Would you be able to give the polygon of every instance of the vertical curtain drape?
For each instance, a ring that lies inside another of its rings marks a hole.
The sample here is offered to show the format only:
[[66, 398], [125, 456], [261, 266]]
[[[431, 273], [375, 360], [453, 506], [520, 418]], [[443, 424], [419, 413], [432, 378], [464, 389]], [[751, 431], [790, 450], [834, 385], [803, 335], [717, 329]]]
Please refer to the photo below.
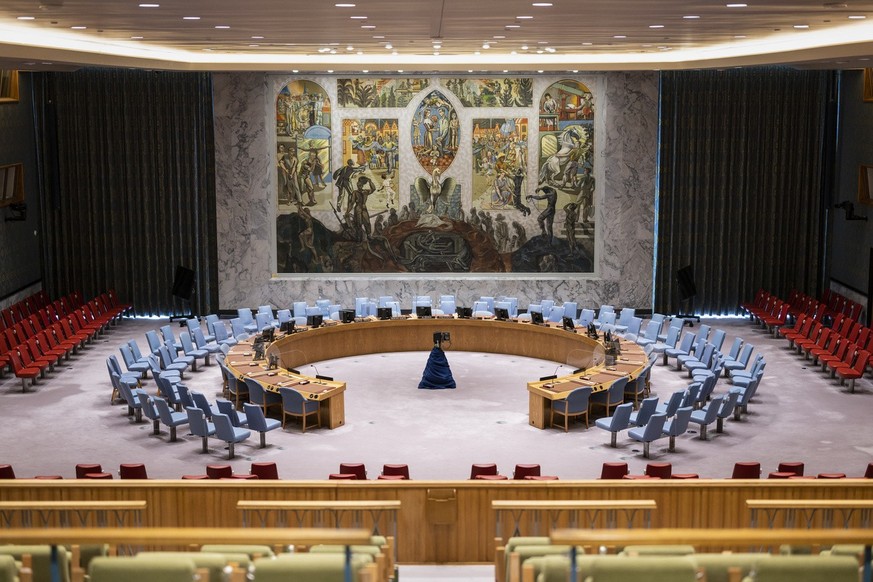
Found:
[[[213, 124], [211, 75], [204, 73], [178, 73], [115, 69], [88, 69], [70, 73], [47, 73], [39, 78], [40, 146], [43, 181], [42, 227], [45, 288], [55, 297], [79, 289], [87, 297], [113, 287], [124, 301], [133, 303], [139, 314], [206, 314], [217, 306], [217, 283]], [[177, 265], [195, 272], [194, 293], [188, 303], [171, 294]]]
[[677, 271], [690, 265], [698, 294], [693, 299], [693, 310], [698, 314], [732, 314], [761, 287], [786, 297], [791, 288], [815, 295], [822, 254], [822, 206], [827, 185], [831, 132], [829, 112], [835, 101], [831, 71], [806, 71], [777, 67], [717, 71], [664, 72], [661, 76], [661, 139], [655, 286], [655, 308], [671, 314], [688, 310], [677, 281]]

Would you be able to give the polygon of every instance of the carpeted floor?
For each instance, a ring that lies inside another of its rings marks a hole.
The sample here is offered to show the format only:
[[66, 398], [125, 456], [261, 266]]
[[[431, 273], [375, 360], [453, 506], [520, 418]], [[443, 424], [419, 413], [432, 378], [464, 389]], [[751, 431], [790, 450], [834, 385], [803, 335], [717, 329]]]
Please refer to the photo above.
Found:
[[[257, 449], [257, 435], [237, 447], [237, 458], [231, 462], [237, 472], [247, 472], [250, 461], [277, 461], [280, 477], [288, 479], [321, 479], [338, 469], [339, 462], [365, 462], [372, 479], [384, 463], [408, 463], [414, 479], [467, 479], [471, 463], [496, 462], [503, 474], [510, 474], [515, 463], [540, 463], [544, 474], [556, 474], [562, 479], [598, 478], [602, 461], [626, 460], [635, 474], [643, 471], [646, 463], [640, 445], [620, 434], [618, 449], [609, 448], [609, 433], [577, 423], [568, 434], [559, 429], [539, 430], [528, 426], [526, 381], [554, 373], [558, 363], [508, 356], [448, 351], [447, 356], [459, 388], [452, 390], [416, 390], [428, 353], [416, 352], [345, 358], [302, 368], [304, 373], [316, 372], [346, 380], [346, 426], [336, 430], [316, 429], [301, 435], [298, 424], [268, 434], [268, 448]], [[101, 463], [106, 471], [115, 471], [121, 462], [145, 462], [152, 478], [177, 478], [183, 474], [203, 472], [204, 465], [224, 460], [226, 452], [221, 441], [211, 440], [209, 453], [200, 453], [200, 440], [180, 429], [177, 443], [169, 443], [166, 429], [156, 438], [149, 423], [135, 424], [125, 416], [125, 406], [109, 404], [110, 386], [104, 359], [133, 337], [145, 348], [144, 332], [167, 323], [163, 319], [127, 320], [24, 394], [19, 380], [9, 376], [0, 381], [0, 441], [4, 442], [0, 463], [11, 463], [19, 477], [53, 473], [72, 478], [76, 462]], [[728, 421], [722, 435], [710, 430], [710, 441], [699, 441], [695, 429], [678, 439], [676, 453], [667, 452], [667, 439], [652, 444], [652, 459], [672, 463], [674, 472], [697, 473], [704, 477], [728, 477], [735, 461], [758, 460], [766, 474], [782, 460], [804, 460], [807, 474], [835, 471], [858, 477], [873, 458], [873, 428], [869, 421], [873, 384], [868, 376], [858, 382], [854, 395], [786, 349], [786, 341], [773, 339], [742, 319], [718, 319], [707, 322], [727, 330], [726, 348], [738, 334], [767, 356], [766, 374], [748, 415], [740, 422]], [[220, 392], [220, 370], [214, 365], [186, 374], [189, 387], [214, 399]], [[688, 383], [686, 376], [659, 365], [653, 369], [652, 390], [663, 399]], [[729, 386], [722, 378], [715, 393], [725, 392]], [[155, 385], [149, 378], [145, 386], [152, 393]]]

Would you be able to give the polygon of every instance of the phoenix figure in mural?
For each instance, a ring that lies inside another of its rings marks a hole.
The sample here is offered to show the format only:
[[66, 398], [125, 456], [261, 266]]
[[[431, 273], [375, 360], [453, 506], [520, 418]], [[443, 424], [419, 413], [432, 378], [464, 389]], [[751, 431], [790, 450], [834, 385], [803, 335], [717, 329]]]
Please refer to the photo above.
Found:
[[441, 199], [446, 202], [449, 196], [455, 189], [457, 183], [455, 179], [450, 177], [444, 180], [440, 180], [441, 173], [439, 168], [435, 168], [432, 173], [430, 183], [425, 177], [420, 177], [415, 180], [413, 186], [415, 190], [419, 195], [422, 202], [429, 205], [427, 212], [437, 213], [437, 202]]

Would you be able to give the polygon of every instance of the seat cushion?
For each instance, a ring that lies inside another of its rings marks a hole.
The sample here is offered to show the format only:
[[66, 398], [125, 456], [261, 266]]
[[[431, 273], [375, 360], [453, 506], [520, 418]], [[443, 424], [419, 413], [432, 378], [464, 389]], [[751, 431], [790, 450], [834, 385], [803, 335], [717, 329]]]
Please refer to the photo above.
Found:
[[191, 559], [184, 558], [118, 557], [99, 557], [92, 560], [89, 569], [90, 582], [152, 582], [156, 580], [163, 582], [192, 582], [196, 571], [194, 563]]

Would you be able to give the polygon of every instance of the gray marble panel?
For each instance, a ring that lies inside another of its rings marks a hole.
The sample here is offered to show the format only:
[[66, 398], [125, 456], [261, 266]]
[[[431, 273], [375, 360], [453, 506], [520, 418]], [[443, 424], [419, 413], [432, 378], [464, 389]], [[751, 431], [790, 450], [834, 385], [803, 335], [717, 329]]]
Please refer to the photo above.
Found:
[[[517, 296], [522, 307], [541, 298], [579, 302], [580, 306], [607, 304], [651, 308], [657, 139], [657, 73], [621, 73], [579, 74], [577, 78], [593, 89], [597, 111], [596, 212], [598, 244], [594, 274], [568, 277], [557, 275], [323, 275], [303, 277], [274, 277], [275, 160], [274, 103], [276, 91], [293, 76], [256, 73], [231, 73], [214, 75], [217, 209], [219, 252], [219, 302], [222, 309], [269, 303], [278, 306], [288, 306], [294, 301], [327, 298], [347, 306], [354, 304], [354, 297], [392, 295], [408, 308], [414, 295], [455, 294], [460, 304], [469, 304], [481, 295]], [[333, 110], [332, 128], [341, 128], [341, 117], [398, 117], [403, 128], [418, 101], [413, 101], [407, 108], [366, 110]], [[470, 157], [468, 140], [462, 140], [462, 147], [449, 173], [460, 180], [465, 207], [469, 207]], [[402, 171], [400, 193], [409, 193], [408, 184], [417, 176], [416, 161], [405, 155], [401, 160]], [[536, 119], [536, 107], [520, 109], [488, 109], [486, 115], [495, 117], [515, 115]], [[537, 103], [544, 88], [562, 77], [544, 76], [535, 78], [534, 98]], [[335, 104], [336, 83], [332, 77], [310, 78], [325, 87]], [[340, 133], [334, 129], [334, 168], [340, 162]], [[539, 138], [534, 126], [529, 142], [532, 153]], [[482, 116], [482, 110], [461, 110], [466, 117]], [[530, 155], [529, 175], [536, 175], [535, 156]], [[439, 77], [433, 77], [427, 91], [439, 86]]]

